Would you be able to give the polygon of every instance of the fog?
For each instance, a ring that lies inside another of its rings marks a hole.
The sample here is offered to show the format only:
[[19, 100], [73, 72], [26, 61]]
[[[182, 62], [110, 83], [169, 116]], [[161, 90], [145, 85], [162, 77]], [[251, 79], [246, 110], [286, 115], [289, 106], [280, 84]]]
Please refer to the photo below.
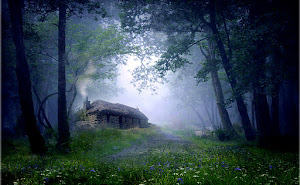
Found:
[[118, 102], [130, 106], [137, 108], [142, 112], [149, 118], [149, 122], [160, 125], [164, 123], [168, 122], [168, 117], [170, 114], [170, 106], [166, 98], [169, 96], [169, 90], [166, 85], [156, 84], [152, 84], [157, 86], [158, 90], [157, 88], [156, 94], [150, 90], [144, 90], [140, 92], [135, 88], [132, 82], [132, 78], [133, 78], [131, 74], [133, 69], [139, 65], [139, 62], [132, 59], [127, 62], [127, 65], [120, 66], [118, 70], [119, 74], [117, 78], [117, 85], [125, 90], [121, 95], [117, 97], [112, 99], [112, 102]]
[[[285, 42], [291, 40], [297, 40], [294, 19], [286, 20], [291, 15], [283, 16], [278, 14], [278, 20], [273, 19], [278, 12], [273, 12], [271, 8], [267, 10], [262, 10], [269, 20], [270, 24], [266, 24], [260, 11], [248, 14], [252, 6], [231, 2], [232, 6], [224, 7], [224, 12], [206, 5], [214, 2], [201, 3], [192, 1], [183, 1], [176, 3], [163, 0], [150, 2], [105, 1], [101, 4], [76, 9], [76, 2], [69, 7], [75, 9], [67, 11], [66, 28], [61, 28], [66, 34], [59, 34], [58, 26], [59, 20], [57, 6], [43, 7], [37, 10], [29, 4], [25, 3], [24, 20], [24, 47], [27, 60], [22, 60], [27, 73], [20, 73], [15, 67], [19, 65], [14, 47], [16, 39], [12, 37], [10, 14], [7, 2], [3, 8], [3, 20], [5, 24], [3, 31], [2, 86], [3, 106], [9, 108], [2, 111], [3, 119], [2, 127], [13, 135], [19, 129], [25, 134], [24, 128], [20, 93], [31, 88], [25, 99], [32, 96], [32, 105], [28, 104], [32, 112], [31, 119], [36, 118], [38, 128], [42, 131], [46, 128], [57, 127], [60, 115], [66, 113], [72, 129], [76, 127], [86, 96], [92, 102], [98, 100], [122, 104], [138, 109], [148, 117], [150, 123], [160, 126], [167, 126], [178, 129], [210, 130], [215, 129], [223, 129], [234, 135], [239, 135], [233, 130], [240, 129], [248, 140], [254, 140], [257, 132], [268, 137], [269, 129], [281, 136], [297, 136], [298, 120], [298, 78], [298, 50], [294, 43]], [[256, 13], [260, 18], [256, 26], [252, 25]], [[270, 1], [270, 7], [282, 8]], [[63, 43], [66, 49], [59, 49], [58, 45]], [[17, 75], [29, 74], [27, 76], [17, 79]], [[46, 8], [51, 8], [48, 13], [42, 12]], [[198, 5], [200, 9], [189, 9]], [[25, 88], [23, 84], [32, 85]], [[88, 3], [100, 3], [92, 1]]]
[[299, 2], [272, 0], [233, 1], [223, 0], [61, 0], [57, 1], [25, 0], [2, 0], [1, 5], [1, 119], [0, 154], [1, 170], [0, 181], [6, 184], [187, 184], [299, 184]]
[[[131, 55], [127, 60], [125, 65], [119, 65], [117, 71], [117, 78], [113, 79], [115, 84], [118, 88], [123, 90], [115, 96], [102, 98], [102, 97], [87, 91], [88, 86], [92, 84], [90, 79], [84, 80], [79, 83], [79, 89], [81, 97], [82, 102], [77, 102], [76, 106], [80, 108], [83, 105], [84, 97], [88, 96], [89, 100], [92, 102], [99, 99], [113, 103], [119, 103], [133, 107], [138, 109], [142, 112], [149, 118], [149, 122], [158, 125], [170, 124], [170, 117], [172, 114], [172, 108], [171, 101], [168, 97], [170, 96], [168, 86], [167, 84], [154, 83], [150, 84], [158, 90], [154, 91], [149, 89], [145, 89], [139, 92], [136, 87], [134, 87], [132, 74], [133, 70], [140, 65], [140, 61]], [[94, 68], [90, 67], [86, 72], [91, 74], [96, 72]], [[153, 57], [152, 61], [155, 62], [155, 57]], [[99, 88], [101, 92], [101, 84]]]
[[[214, 102], [210, 82], [204, 82], [197, 84], [194, 74], [189, 74], [189, 77], [182, 78], [181, 76], [184, 71], [188, 71], [195, 66], [190, 64], [186, 65], [181, 71], [168, 73], [162, 83], [156, 81], [152, 82], [147, 81], [147, 88], [138, 88], [138, 80], [134, 80], [134, 72], [136, 68], [141, 66], [141, 62], [138, 57], [130, 55], [125, 57], [125, 63], [118, 65], [116, 72], [117, 75], [111, 80], [104, 80], [107, 84], [111, 84], [114, 88], [108, 92], [101, 82], [94, 81], [90, 79], [85, 79], [79, 82], [78, 87], [80, 94], [76, 101], [75, 110], [82, 109], [86, 96], [92, 102], [96, 100], [102, 100], [114, 103], [118, 103], [137, 108], [148, 117], [150, 123], [160, 126], [168, 126], [176, 128], [198, 128], [202, 126], [197, 115], [191, 107], [195, 107], [204, 120], [206, 127], [211, 129], [214, 125], [209, 124], [209, 116], [206, 114], [213, 114], [210, 116], [215, 116], [215, 125], [220, 125], [219, 118]], [[150, 56], [148, 60], [149, 69], [160, 57]], [[98, 72], [90, 65], [85, 73], [90, 75]], [[203, 100], [213, 102], [208, 105], [204, 104], [194, 105], [198, 101], [203, 101]], [[228, 108], [228, 109], [232, 115], [235, 115], [234, 105]], [[186, 104], [183, 101], [190, 101], [194, 98], [195, 102]], [[233, 118], [234, 123], [238, 123], [237, 118]], [[186, 96], [192, 96], [187, 100], [186, 100]], [[177, 89], [182, 85], [181, 90]], [[151, 75], [147, 80], [151, 79]], [[112, 91], [117, 91], [114, 93], [110, 92]], [[207, 89], [202, 91], [202, 88]], [[188, 92], [193, 94], [188, 95]], [[206, 98], [207, 97], [211, 98], [211, 100]], [[188, 87], [184, 85], [189, 84]]]

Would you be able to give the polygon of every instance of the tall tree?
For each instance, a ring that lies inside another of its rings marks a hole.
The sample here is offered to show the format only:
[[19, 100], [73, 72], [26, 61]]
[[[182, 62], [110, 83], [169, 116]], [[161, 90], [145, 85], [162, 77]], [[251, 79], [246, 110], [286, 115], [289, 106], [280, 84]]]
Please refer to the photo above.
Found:
[[[216, 99], [216, 102], [221, 121], [224, 129], [225, 130], [229, 133], [230, 137], [233, 137], [238, 135], [234, 129], [230, 120], [228, 112], [226, 109], [224, 97], [222, 88], [218, 74], [218, 70], [216, 58], [215, 48], [213, 43], [214, 42], [210, 40], [209, 39], [208, 44], [207, 54], [206, 55], [200, 45], [200, 49], [203, 55], [204, 55], [209, 66], [209, 71], [211, 75], [212, 83]], [[199, 70], [198, 74], [201, 73]]]
[[237, 103], [238, 108], [242, 121], [242, 122], [247, 140], [254, 140], [255, 138], [255, 134], [253, 131], [247, 110], [246, 106], [243, 99], [242, 94], [241, 94], [235, 90], [237, 90], [237, 83], [236, 78], [233, 72], [232, 65], [230, 62], [230, 55], [232, 54], [231, 51], [229, 43], [228, 42], [229, 50], [229, 54], [227, 54], [225, 49], [224, 42], [223, 42], [219, 31], [217, 27], [216, 17], [217, 15], [216, 7], [216, 3], [215, 0], [213, 0], [209, 2], [209, 12], [210, 22], [206, 22], [203, 18], [203, 22], [210, 27], [211, 30], [214, 35], [220, 54], [222, 61], [222, 63], [230, 83], [233, 90], [234, 96]]
[[71, 1], [65, 0], [52, 2], [42, 1], [36, 1], [34, 0], [28, 5], [33, 7], [33, 12], [40, 13], [40, 19], [44, 20], [46, 16], [50, 13], [59, 10], [58, 37], [58, 102], [58, 139], [57, 148], [63, 151], [68, 148], [69, 143], [70, 135], [68, 120], [67, 116], [66, 83], [66, 75], [65, 71], [66, 59], [66, 27], [67, 13], [69, 17], [74, 14], [80, 16], [75, 13], [81, 14], [88, 13], [93, 13], [102, 14], [102, 18], [106, 16], [106, 11], [102, 8], [100, 8], [100, 2], [91, 2], [87, 0], [79, 1]]
[[[251, 45], [255, 46], [255, 50], [253, 53], [253, 62], [258, 70], [253, 74], [257, 80], [253, 82], [254, 91], [254, 95], [256, 118], [257, 125], [259, 136], [259, 140], [261, 145], [266, 145], [270, 143], [272, 127], [271, 125], [271, 121], [269, 107], [267, 100], [267, 97], [264, 86], [261, 84], [261, 80], [266, 79], [266, 72], [265, 67], [267, 54], [266, 51], [266, 45], [265, 41], [261, 40], [256, 40], [256, 39], [252, 41]], [[258, 17], [261, 17], [267, 7], [266, 8], [267, 2], [265, 1], [252, 1], [250, 8], [250, 15], [249, 17], [253, 30], [258, 30], [260, 25], [259, 24]]]
[[31, 151], [36, 154], [44, 154], [47, 150], [44, 139], [39, 131], [36, 123], [36, 119], [34, 113], [33, 101], [32, 100], [31, 83], [29, 69], [25, 54], [25, 50], [23, 36], [22, 11], [23, 4], [21, 0], [12, 0], [8, 1], [9, 5], [11, 21], [12, 25], [12, 34], [16, 49], [16, 68], [18, 84], [21, 109], [25, 124], [28, 137], [30, 143]]
[[59, 15], [58, 36], [58, 140], [57, 147], [61, 149], [67, 149], [69, 145], [70, 134], [68, 121], [67, 114], [66, 93], [66, 80], [65, 71], [66, 51], [65, 53], [66, 44], [65, 39], [66, 41], [66, 12], [67, 8], [65, 0], [61, 0], [59, 4]]
[[[295, 13], [295, 8], [291, 8], [292, 4], [284, 5], [277, 1], [253, 1], [240, 7], [248, 14], [242, 15], [239, 22], [233, 30], [235, 37], [234, 39], [235, 45], [234, 53], [235, 57], [235, 71], [237, 71], [240, 85], [245, 84], [253, 90], [255, 105], [255, 112], [260, 144], [264, 146], [275, 147], [285, 147], [286, 145], [283, 137], [284, 130], [297, 120], [295, 112], [297, 107], [287, 101], [282, 100], [286, 97], [290, 97], [290, 102], [297, 102], [298, 94], [295, 90], [287, 91], [283, 90], [287, 81], [291, 80], [295, 82], [296, 80], [295, 76], [286, 81], [286, 77], [295, 75], [298, 58], [295, 54], [297, 48], [296, 43], [298, 30], [294, 26], [296, 18]], [[292, 130], [299, 130], [295, 123]], [[282, 116], [288, 112], [293, 116]], [[295, 131], [294, 134], [288, 134], [291, 139], [291, 136], [296, 137]], [[291, 120], [285, 122], [287, 117], [292, 118]], [[292, 39], [296, 42], [291, 42]]]
[[[272, 53], [276, 54], [273, 58], [272, 62], [273, 66], [272, 74], [273, 78], [272, 80], [273, 84], [272, 101], [272, 147], [281, 148], [297, 151], [299, 150], [299, 76], [299, 1], [295, 1], [287, 4], [277, 0], [275, 1], [269, 2], [269, 6], [267, 14], [272, 11], [271, 26], [276, 23], [280, 29], [275, 30], [276, 37], [275, 37], [278, 44], [272, 45]], [[280, 22], [278, 21], [278, 17], [280, 18]], [[289, 142], [289, 145], [285, 144]]]

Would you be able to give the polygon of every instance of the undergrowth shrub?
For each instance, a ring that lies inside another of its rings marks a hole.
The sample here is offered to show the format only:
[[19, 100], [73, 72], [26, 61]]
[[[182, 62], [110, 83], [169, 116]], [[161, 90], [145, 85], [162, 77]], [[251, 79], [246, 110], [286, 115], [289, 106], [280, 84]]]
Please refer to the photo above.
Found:
[[75, 121], [87, 121], [87, 111], [85, 110], [78, 110], [80, 111], [76, 111], [74, 115]]
[[233, 138], [232, 135], [231, 131], [227, 131], [221, 128], [217, 128], [215, 129], [214, 129], [213, 133], [214, 133], [218, 140], [223, 141], [227, 141], [232, 139]]
[[239, 123], [233, 123], [233, 127], [236, 132], [240, 135], [246, 135], [244, 133], [244, 129], [242, 125]]

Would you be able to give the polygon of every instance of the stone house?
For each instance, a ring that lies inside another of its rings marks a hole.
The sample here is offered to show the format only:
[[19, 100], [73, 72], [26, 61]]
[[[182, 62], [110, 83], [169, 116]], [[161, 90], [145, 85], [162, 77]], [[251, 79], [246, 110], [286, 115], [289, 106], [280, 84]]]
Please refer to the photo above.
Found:
[[97, 127], [97, 126], [104, 127], [110, 127], [124, 129], [133, 128], [137, 127], [144, 128], [149, 126], [148, 119], [142, 112], [140, 112], [138, 108], [133, 108], [122, 104], [116, 103], [112, 103], [100, 100], [97, 100], [91, 103], [86, 99], [83, 106], [86, 111], [87, 121], [82, 121], [78, 123], [82, 126], [86, 126]]

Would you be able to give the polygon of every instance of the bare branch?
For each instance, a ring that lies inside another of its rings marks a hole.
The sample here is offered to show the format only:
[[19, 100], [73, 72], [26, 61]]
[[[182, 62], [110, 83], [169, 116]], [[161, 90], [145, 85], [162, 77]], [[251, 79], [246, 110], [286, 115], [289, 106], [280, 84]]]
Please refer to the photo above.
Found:
[[[33, 91], [39, 103], [38, 118], [39, 121], [44, 127], [48, 129], [52, 129], [53, 131], [53, 128], [46, 116], [44, 108], [43, 108], [41, 100], [38, 95], [36, 88], [33, 85], [32, 87]], [[44, 119], [46, 122], [47, 126], [44, 124], [43, 119], [42, 120], [40, 113], [42, 112]]]
[[55, 60], [56, 61], [57, 61], [59, 60], [55, 58], [50, 55], [46, 52], [45, 53], [47, 54], [41, 53], [39, 54], [46, 56], [47, 56]]
[[203, 47], [199, 46], [201, 53], [206, 57], [204, 58], [209, 59], [209, 56], [206, 54], [205, 53], [202, 48]]
[[77, 15], [75, 11], [67, 5], [66, 5], [68, 10], [70, 11], [70, 16], [71, 18], [72, 14], [78, 17], [78, 18], [82, 18], [82, 15]]

